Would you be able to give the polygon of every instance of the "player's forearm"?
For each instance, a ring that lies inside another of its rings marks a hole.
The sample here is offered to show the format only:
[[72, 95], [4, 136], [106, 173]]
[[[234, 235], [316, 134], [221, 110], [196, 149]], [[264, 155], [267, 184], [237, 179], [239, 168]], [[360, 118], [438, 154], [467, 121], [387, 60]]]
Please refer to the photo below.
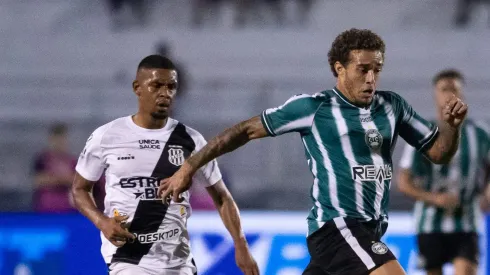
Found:
[[432, 204], [434, 196], [431, 192], [428, 192], [416, 186], [416, 185], [413, 178], [411, 177], [410, 173], [406, 170], [401, 170], [400, 175], [398, 187], [400, 191], [401, 192], [415, 200], [420, 201], [424, 201], [424, 202]]
[[403, 193], [415, 200], [419, 201], [423, 201], [427, 203], [433, 204], [433, 199], [434, 195], [430, 192], [425, 191], [417, 187], [410, 184], [406, 184], [408, 185], [400, 185], [399, 190]]
[[100, 229], [101, 222], [107, 218], [97, 207], [92, 195], [92, 192], [83, 188], [77, 187], [72, 187], [72, 193], [75, 205], [78, 210], [93, 223], [96, 227]]
[[244, 145], [251, 140], [247, 131], [246, 122], [242, 122], [232, 127], [227, 129], [222, 133], [209, 141], [207, 145], [203, 147], [200, 151], [188, 159], [184, 165], [185, 169], [189, 169], [192, 174], [196, 171], [201, 167], [212, 160], [224, 154], [235, 150], [240, 147]]
[[433, 163], [440, 164], [444, 164], [449, 162], [457, 151], [459, 145], [460, 133], [460, 127], [452, 127], [443, 121], [439, 126], [439, 134], [434, 143], [427, 153], [428, 157]]
[[242, 245], [246, 245], [246, 240], [243, 232], [241, 226], [239, 211], [237, 205], [231, 197], [227, 197], [215, 203], [221, 218], [226, 228], [229, 232], [234, 242], [235, 246]]

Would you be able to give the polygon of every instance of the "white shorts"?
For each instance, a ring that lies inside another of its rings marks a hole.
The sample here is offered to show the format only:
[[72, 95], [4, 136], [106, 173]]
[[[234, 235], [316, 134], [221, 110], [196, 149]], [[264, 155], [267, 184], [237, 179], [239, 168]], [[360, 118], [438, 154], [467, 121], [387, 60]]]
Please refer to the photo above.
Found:
[[126, 263], [114, 263], [110, 265], [110, 270], [109, 275], [195, 275], [197, 271], [195, 267], [185, 266], [171, 268], [159, 269], [161, 270], [150, 269], [140, 266], [132, 264]]

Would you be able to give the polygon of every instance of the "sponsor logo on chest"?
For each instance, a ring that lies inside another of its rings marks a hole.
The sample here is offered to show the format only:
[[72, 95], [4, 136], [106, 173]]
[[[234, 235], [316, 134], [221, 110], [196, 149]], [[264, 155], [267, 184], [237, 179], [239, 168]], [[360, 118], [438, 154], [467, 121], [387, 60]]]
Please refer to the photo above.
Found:
[[121, 188], [126, 189], [134, 189], [130, 191], [132, 191], [135, 196], [135, 199], [140, 200], [161, 200], [158, 196], [158, 187], [160, 184], [159, 179], [151, 177], [132, 177], [130, 178], [121, 178], [119, 183]]
[[360, 166], [352, 166], [352, 179], [356, 181], [377, 181], [383, 184], [384, 180], [388, 180], [392, 179], [392, 169], [391, 165], [364, 165]]
[[137, 234], [137, 239], [140, 243], [145, 244], [159, 242], [163, 241], [177, 238], [181, 234], [180, 229], [177, 228], [166, 231], [160, 231], [152, 233], [144, 234]]
[[159, 140], [151, 139], [145, 139], [137, 141], [139, 142], [139, 148], [142, 149], [161, 149], [160, 141]]

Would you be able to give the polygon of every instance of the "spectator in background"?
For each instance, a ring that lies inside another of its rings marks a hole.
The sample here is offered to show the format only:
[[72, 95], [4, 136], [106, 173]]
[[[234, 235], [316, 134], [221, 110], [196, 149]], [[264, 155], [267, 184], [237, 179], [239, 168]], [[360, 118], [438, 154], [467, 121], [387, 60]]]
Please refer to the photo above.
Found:
[[47, 148], [36, 156], [34, 161], [35, 183], [34, 197], [33, 199], [35, 212], [44, 212], [59, 213], [76, 212], [72, 205], [72, 200], [70, 190], [74, 175], [74, 170], [76, 163], [76, 158], [68, 152], [68, 138], [66, 125], [58, 123], [51, 126], [49, 133], [49, 144]]
[[484, 4], [488, 5], [490, 4], [490, 0], [457, 0], [457, 4], [455, 20], [455, 25], [458, 27], [466, 27], [474, 10], [475, 10], [475, 6], [479, 4]]
[[297, 0], [296, 3], [297, 5], [298, 23], [301, 26], [306, 26], [309, 22], [309, 20], [311, 16], [311, 12], [314, 2], [314, 0]]
[[[261, 7], [262, 1], [254, 0], [235, 0], [235, 11], [234, 26], [237, 28], [241, 28], [246, 27], [251, 25], [249, 24], [255, 24], [263, 20], [261, 12]], [[264, 2], [270, 7], [278, 4], [278, 0], [268, 0]], [[276, 16], [280, 13], [276, 13], [275, 12]]]
[[279, 0], [266, 0], [265, 2], [268, 13], [270, 15], [273, 17], [273, 21], [276, 25], [277, 26], [283, 26], [285, 22], [285, 7], [283, 1]]
[[124, 9], [125, 5], [130, 7], [132, 15], [133, 22], [136, 22], [138, 25], [143, 26], [146, 24], [146, 9], [145, 0], [108, 0], [108, 3], [111, 15], [112, 22], [114, 30], [118, 30], [124, 27], [125, 23], [131, 18], [124, 18]]
[[201, 28], [205, 22], [214, 21], [215, 24], [217, 20], [221, 20], [221, 13], [223, 5], [224, 0], [193, 0], [192, 5], [192, 27]]

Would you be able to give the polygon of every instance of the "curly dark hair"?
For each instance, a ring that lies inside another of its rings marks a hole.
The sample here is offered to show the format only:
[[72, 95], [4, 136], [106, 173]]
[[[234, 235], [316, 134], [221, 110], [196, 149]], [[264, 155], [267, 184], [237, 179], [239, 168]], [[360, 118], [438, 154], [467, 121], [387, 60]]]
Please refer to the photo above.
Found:
[[442, 71], [441, 71], [434, 76], [433, 79], [433, 85], [435, 85], [442, 79], [450, 78], [451, 79], [456, 79], [460, 80], [464, 85], [465, 81], [463, 74], [459, 71], [455, 69], [447, 69]]
[[375, 33], [370, 30], [364, 29], [359, 29], [353, 28], [343, 32], [337, 36], [333, 42], [330, 50], [328, 53], [328, 58], [331, 69], [335, 77], [339, 77], [334, 67], [334, 65], [338, 60], [342, 65], [346, 66], [349, 61], [349, 55], [352, 50], [360, 50], [381, 51], [384, 57], [385, 49], [385, 44], [381, 37]]

